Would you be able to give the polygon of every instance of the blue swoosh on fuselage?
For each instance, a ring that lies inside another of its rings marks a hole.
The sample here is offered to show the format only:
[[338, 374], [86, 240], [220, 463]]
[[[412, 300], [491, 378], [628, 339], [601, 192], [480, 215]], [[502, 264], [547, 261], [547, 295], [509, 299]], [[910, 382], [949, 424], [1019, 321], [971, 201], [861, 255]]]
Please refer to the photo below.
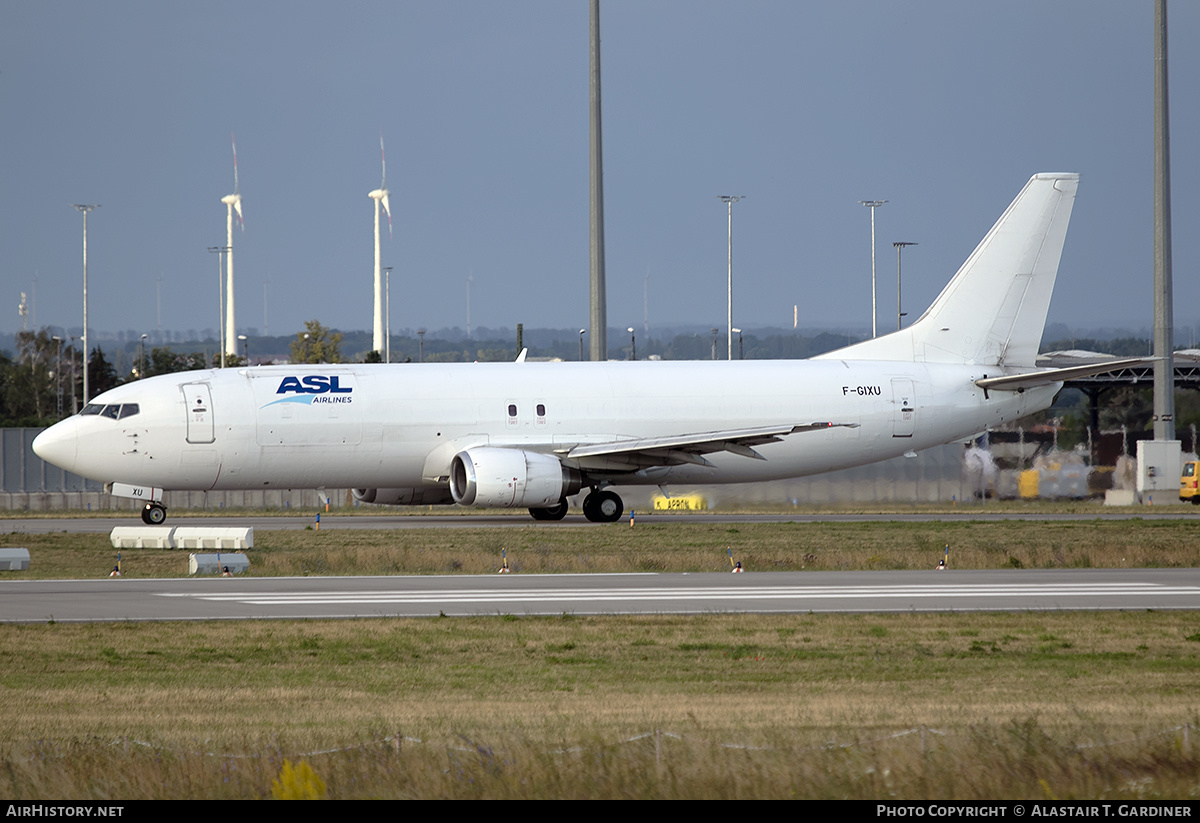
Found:
[[294, 395], [277, 400], [266, 404], [259, 408], [264, 408], [282, 403], [298, 403], [311, 405], [316, 395]]

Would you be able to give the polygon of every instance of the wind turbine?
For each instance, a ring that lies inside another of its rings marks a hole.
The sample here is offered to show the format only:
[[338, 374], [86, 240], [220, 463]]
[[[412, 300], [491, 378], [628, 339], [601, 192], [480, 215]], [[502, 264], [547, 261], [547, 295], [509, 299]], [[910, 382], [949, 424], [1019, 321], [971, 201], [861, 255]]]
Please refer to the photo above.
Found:
[[233, 151], [235, 192], [222, 198], [221, 202], [227, 205], [227, 265], [226, 286], [227, 296], [225, 327], [226, 355], [237, 355], [234, 298], [233, 241], [233, 217], [236, 209], [238, 222], [244, 233], [244, 225], [238, 179], [236, 145], [232, 132], [231, 140]]
[[373, 350], [382, 354], [384, 347], [384, 326], [383, 322], [380, 232], [380, 203], [387, 214], [390, 238], [392, 234], [390, 211], [388, 197], [389, 193], [386, 187], [386, 162], [382, 132], [380, 134], [382, 177], [381, 187], [370, 192], [368, 196], [375, 201], [374, 244], [374, 298], [373, 331]]

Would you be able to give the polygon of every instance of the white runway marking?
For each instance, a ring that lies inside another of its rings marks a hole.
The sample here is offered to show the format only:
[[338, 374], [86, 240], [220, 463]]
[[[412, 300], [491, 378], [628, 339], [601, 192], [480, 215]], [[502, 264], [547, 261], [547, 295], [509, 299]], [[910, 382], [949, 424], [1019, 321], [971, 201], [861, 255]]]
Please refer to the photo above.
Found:
[[336, 591], [317, 593], [287, 593], [255, 592], [198, 594], [162, 593], [158, 596], [265, 605], [472, 603], [571, 601], [598, 602], [660, 600], [680, 601], [695, 600], [821, 600], [867, 597], [883, 599], [1030, 597], [1042, 599], [1049, 598], [1090, 596], [1121, 597], [1194, 597], [1200, 607], [1200, 587], [1190, 586], [1177, 587], [1154, 584], [1068, 584], [1001, 585], [945, 585], [769, 587], [724, 589], [711, 587], [679, 589], [661, 588], [588, 589], [467, 589], [438, 592], [416, 591]]

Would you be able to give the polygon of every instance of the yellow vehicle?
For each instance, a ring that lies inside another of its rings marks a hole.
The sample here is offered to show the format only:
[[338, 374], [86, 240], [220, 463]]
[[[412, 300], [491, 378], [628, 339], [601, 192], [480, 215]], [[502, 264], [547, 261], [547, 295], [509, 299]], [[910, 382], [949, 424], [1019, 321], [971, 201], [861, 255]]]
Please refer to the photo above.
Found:
[[1200, 462], [1194, 461], [1185, 461], [1182, 466], [1179, 495], [1182, 501], [1189, 501], [1200, 506]]

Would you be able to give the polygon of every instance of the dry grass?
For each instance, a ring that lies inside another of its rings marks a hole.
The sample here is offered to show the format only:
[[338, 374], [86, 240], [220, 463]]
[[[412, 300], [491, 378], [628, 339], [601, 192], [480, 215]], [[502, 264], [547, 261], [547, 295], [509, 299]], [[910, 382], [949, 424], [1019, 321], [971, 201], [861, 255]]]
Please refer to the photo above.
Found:
[[[729, 567], [728, 551], [751, 571], [932, 569], [949, 543], [954, 568], [1107, 568], [1200, 566], [1200, 518], [1165, 521], [1012, 521], [996, 522], [696, 524], [659, 519], [630, 528], [626, 525], [555, 528], [537, 527], [372, 530], [344, 529], [257, 531], [251, 556], [252, 574], [266, 576], [489, 573], [499, 568], [503, 548], [514, 570], [535, 573], [659, 571], [722, 571]], [[7, 573], [8, 579], [105, 576], [117, 559], [105, 534], [61, 534], [0, 536], [0, 544], [27, 546], [34, 557], [29, 572]], [[124, 574], [137, 577], [186, 576], [188, 555], [180, 551], [126, 550], [121, 553]]]
[[445, 619], [164, 625], [37, 625], [0, 628], [0, 682], [8, 709], [0, 723], [0, 795], [23, 797], [257, 797], [267, 795], [283, 759], [308, 758], [334, 797], [883, 797], [1068, 797], [1184, 796], [1200, 790], [1196, 758], [1176, 728], [1197, 718], [1196, 677], [1200, 664], [1200, 613], [1041, 614], [1031, 615], [853, 615]]
[[[1121, 613], [527, 618], [0, 626], [0, 794], [13, 798], [267, 797], [285, 759], [310, 761], [332, 797], [655, 797], [1143, 798], [1200, 796], [1191, 727], [1200, 717], [1200, 613]], [[494, 572], [503, 546], [517, 571], [708, 571], [728, 568], [727, 548], [752, 570], [932, 568], [948, 542], [957, 568], [1200, 566], [1200, 522], [687, 524], [663, 519], [638, 524], [571, 528], [259, 531], [251, 557], [255, 575]], [[116, 557], [105, 535], [8, 535], [5, 543], [30, 547], [35, 567], [6, 577], [83, 577], [104, 575]], [[187, 553], [126, 550], [122, 561], [128, 576], [180, 576]]]

